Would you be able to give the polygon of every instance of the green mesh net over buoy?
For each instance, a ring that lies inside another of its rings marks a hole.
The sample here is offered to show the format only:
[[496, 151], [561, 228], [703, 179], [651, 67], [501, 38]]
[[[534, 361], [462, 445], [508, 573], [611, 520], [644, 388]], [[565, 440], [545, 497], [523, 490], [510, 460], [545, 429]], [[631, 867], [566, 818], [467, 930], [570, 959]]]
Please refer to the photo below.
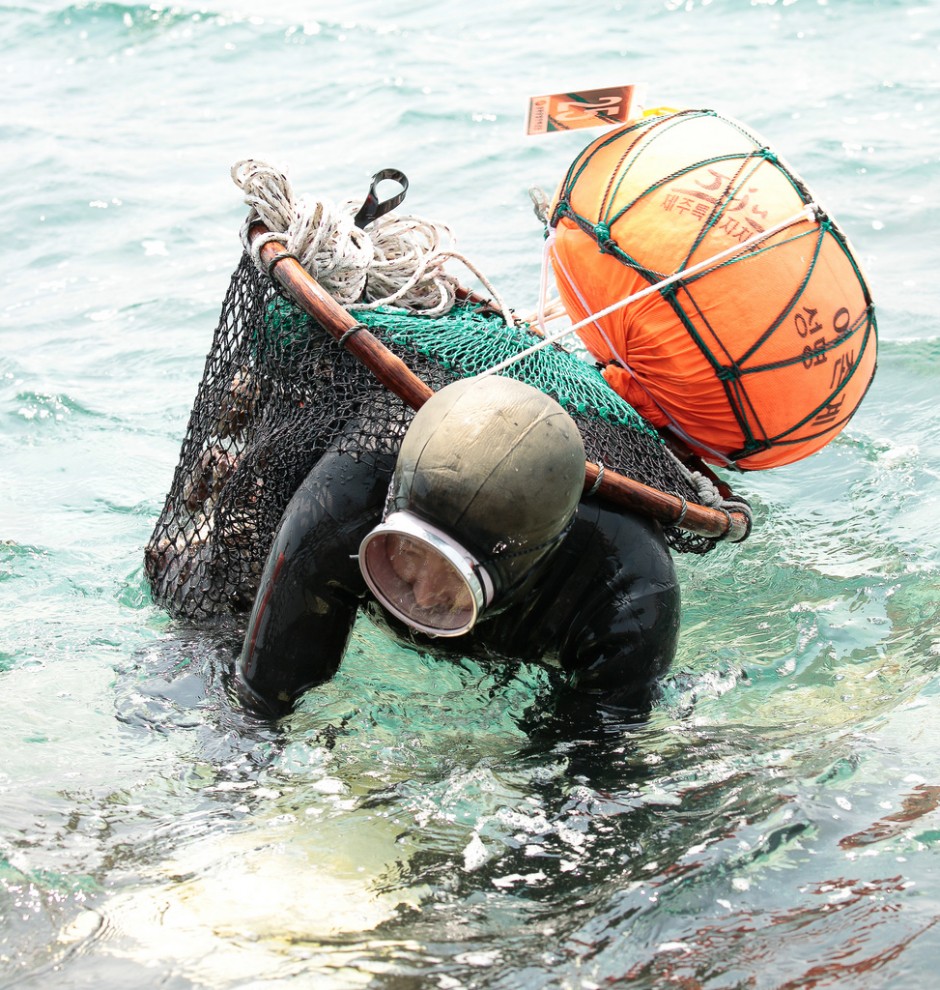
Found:
[[871, 294], [848, 241], [836, 222], [814, 200], [805, 184], [757, 134], [711, 110], [689, 110], [642, 119], [601, 135], [576, 157], [561, 183], [550, 219], [550, 256], [559, 292], [588, 350], [605, 368], [605, 378], [649, 423], [669, 428], [712, 463], [753, 471], [789, 464], [815, 453], [838, 435], [858, 409], [873, 379], [877, 361], [877, 326]]

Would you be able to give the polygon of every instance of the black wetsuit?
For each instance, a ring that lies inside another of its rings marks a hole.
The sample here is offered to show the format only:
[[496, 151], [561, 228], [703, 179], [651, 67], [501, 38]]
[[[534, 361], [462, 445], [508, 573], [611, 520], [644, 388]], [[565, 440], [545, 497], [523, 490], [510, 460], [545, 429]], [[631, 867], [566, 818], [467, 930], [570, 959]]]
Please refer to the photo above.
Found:
[[335, 450], [326, 453], [309, 473], [287, 506], [267, 560], [238, 665], [237, 686], [245, 702], [263, 714], [284, 715], [303, 692], [330, 679], [340, 666], [358, 609], [364, 608], [395, 637], [429, 651], [469, 657], [551, 662], [562, 666], [574, 691], [590, 693], [606, 704], [640, 711], [648, 706], [658, 679], [669, 669], [677, 644], [680, 609], [679, 587], [670, 553], [657, 523], [590, 498], [582, 499], [572, 526], [555, 552], [504, 602], [495, 602], [469, 634], [451, 639], [424, 637], [388, 614], [368, 592], [355, 556], [362, 538], [380, 521], [396, 456], [391, 452], [352, 453]]

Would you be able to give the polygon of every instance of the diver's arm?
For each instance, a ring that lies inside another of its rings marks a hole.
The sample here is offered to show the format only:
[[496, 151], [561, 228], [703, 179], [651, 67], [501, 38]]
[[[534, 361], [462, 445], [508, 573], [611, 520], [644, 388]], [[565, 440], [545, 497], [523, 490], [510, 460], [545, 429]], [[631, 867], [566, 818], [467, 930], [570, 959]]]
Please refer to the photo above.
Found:
[[581, 601], [578, 618], [565, 637], [559, 657], [575, 690], [589, 693], [603, 704], [639, 711], [647, 709], [656, 692], [658, 680], [668, 671], [677, 647], [680, 616], [680, 589], [671, 556], [658, 524], [644, 517], [599, 506], [591, 556], [601, 549], [602, 559], [596, 573], [597, 583]]
[[340, 665], [365, 587], [355, 558], [360, 541], [379, 519], [394, 461], [389, 455], [354, 456], [330, 451], [314, 466], [287, 506], [268, 555], [237, 667], [236, 686], [244, 702], [255, 711], [276, 717], [288, 713], [299, 695], [309, 688], [331, 679]]

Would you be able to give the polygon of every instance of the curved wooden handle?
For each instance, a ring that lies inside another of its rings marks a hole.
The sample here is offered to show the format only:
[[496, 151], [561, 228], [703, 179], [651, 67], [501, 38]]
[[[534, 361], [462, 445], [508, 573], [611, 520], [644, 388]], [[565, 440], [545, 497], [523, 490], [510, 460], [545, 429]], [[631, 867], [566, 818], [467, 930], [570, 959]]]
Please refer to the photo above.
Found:
[[[360, 325], [349, 312], [336, 302], [280, 243], [270, 240], [262, 244], [259, 253], [261, 261], [301, 308], [367, 367], [383, 385], [416, 411], [434, 394], [433, 390], [366, 328]], [[651, 516], [664, 525], [675, 526], [699, 535], [736, 542], [743, 540], [749, 534], [750, 520], [744, 511], [719, 509], [688, 502], [677, 496], [665, 493], [607, 469], [602, 472], [598, 465], [588, 462], [585, 467], [585, 492], [596, 488], [596, 494], [616, 504]], [[249, 228], [250, 243], [271, 232], [258, 221]]]

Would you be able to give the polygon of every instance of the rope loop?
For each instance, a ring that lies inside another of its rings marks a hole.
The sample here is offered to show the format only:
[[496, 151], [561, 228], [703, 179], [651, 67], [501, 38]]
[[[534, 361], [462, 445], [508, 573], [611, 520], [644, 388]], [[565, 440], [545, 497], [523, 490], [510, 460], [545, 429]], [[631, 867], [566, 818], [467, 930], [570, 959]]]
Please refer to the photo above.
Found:
[[[259, 270], [270, 276], [270, 268], [285, 257], [294, 257], [339, 304], [350, 310], [371, 310], [386, 306], [431, 317], [444, 315], [454, 307], [461, 283], [443, 267], [450, 258], [461, 262], [483, 283], [508, 326], [514, 325], [513, 314], [480, 271], [450, 246], [455, 242], [449, 227], [436, 222], [377, 210], [366, 231], [356, 224], [363, 219], [361, 204], [351, 200], [337, 205], [325, 199], [308, 200], [296, 198], [286, 174], [261, 161], [246, 159], [233, 164], [230, 177], [243, 191], [250, 212], [242, 229], [242, 241], [247, 245], [250, 224], [260, 220], [271, 233], [254, 241], [250, 253]], [[285, 250], [267, 266], [261, 264], [259, 252], [262, 245], [273, 240], [283, 245]], [[391, 170], [385, 170], [373, 177], [373, 184]], [[408, 181], [398, 172], [404, 188]]]
[[753, 523], [753, 512], [751, 507], [747, 500], [740, 496], [736, 496], [732, 499], [728, 499], [721, 502], [720, 508], [728, 514], [728, 527], [724, 535], [721, 539], [727, 539], [731, 530], [732, 522], [730, 511], [733, 510], [741, 513], [745, 518], [745, 529], [743, 535], [732, 542], [741, 543], [748, 539], [752, 531]]
[[605, 466], [602, 460], [598, 460], [597, 464], [598, 468], [598, 474], [594, 483], [588, 491], [584, 493], [584, 497], [590, 497], [596, 494], [600, 489], [605, 473]]
[[[265, 265], [261, 258], [260, 253], [263, 246], [268, 243], [285, 243], [284, 235], [274, 232], [270, 232], [258, 238], [251, 246], [251, 256], [257, 268], [261, 271], [265, 271]], [[247, 237], [248, 224], [242, 228], [243, 240]]]
[[732, 529], [733, 521], [730, 511], [723, 505], [715, 506], [716, 510], [724, 514], [726, 518], [726, 526], [724, 532], [718, 539], [718, 541], [728, 539]]
[[268, 277], [273, 277], [273, 271], [277, 264], [282, 261], [289, 258], [299, 262], [300, 260], [296, 255], [289, 251], [285, 250], [272, 257], [264, 267]]
[[[681, 508], [675, 520], [672, 521], [671, 525], [677, 527], [681, 526], [687, 514], [688, 508], [688, 502], [684, 496], [679, 496], [681, 503]], [[728, 518], [730, 527], [730, 515], [729, 513]]]
[[351, 327], [342, 334], [338, 339], [338, 343], [341, 347], [345, 347], [348, 340], [358, 332], [369, 329], [363, 324], [359, 323]]

